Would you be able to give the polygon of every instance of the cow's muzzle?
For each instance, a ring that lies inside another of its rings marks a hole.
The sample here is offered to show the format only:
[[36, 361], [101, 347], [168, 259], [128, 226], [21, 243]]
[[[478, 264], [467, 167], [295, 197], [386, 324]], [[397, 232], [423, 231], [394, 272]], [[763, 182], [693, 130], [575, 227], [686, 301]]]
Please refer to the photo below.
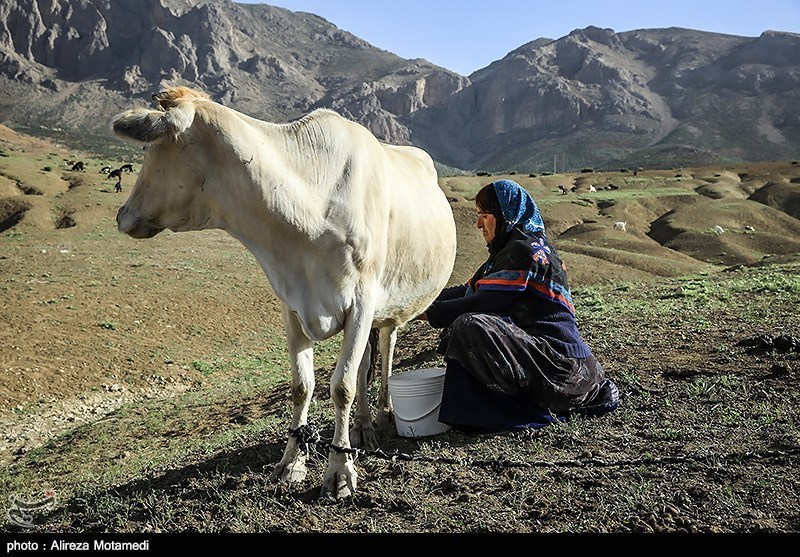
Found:
[[134, 214], [125, 205], [119, 209], [116, 217], [117, 225], [119, 231], [137, 239], [143, 239], [152, 238], [163, 230], [163, 228], [155, 227], [149, 225], [140, 217]]

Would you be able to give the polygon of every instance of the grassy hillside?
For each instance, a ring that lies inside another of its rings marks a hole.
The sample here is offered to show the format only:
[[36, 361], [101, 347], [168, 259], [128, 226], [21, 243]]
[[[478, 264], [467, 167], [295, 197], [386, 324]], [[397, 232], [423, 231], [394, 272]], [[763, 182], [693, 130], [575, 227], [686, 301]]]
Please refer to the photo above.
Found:
[[[317, 498], [333, 422], [327, 384], [340, 346], [336, 337], [317, 346], [315, 364], [318, 374], [310, 420], [323, 437], [310, 462], [309, 478], [298, 485], [271, 485], [266, 476], [283, 451], [290, 414], [289, 374], [277, 299], [251, 254], [223, 232], [163, 233], [148, 241], [135, 241], [116, 232], [115, 213], [130, 192], [141, 162], [76, 151], [0, 127], [0, 290], [3, 300], [0, 334], [0, 499], [38, 497], [45, 488], [57, 491], [57, 506], [33, 517], [37, 532], [679, 532], [799, 532], [796, 474], [800, 444], [797, 379], [800, 368], [800, 227], [796, 212], [800, 169], [794, 160], [726, 167], [544, 175], [442, 176], [439, 183], [450, 200], [458, 227], [458, 255], [451, 283], [464, 282], [487, 255], [475, 222], [474, 195], [485, 182], [502, 177], [518, 180], [539, 202], [549, 234], [568, 266], [582, 333], [620, 389], [622, 408], [603, 419], [578, 419], [541, 430], [479, 437], [451, 431], [432, 438], [406, 439], [389, 430], [380, 434], [381, 449], [406, 455], [401, 459], [359, 453], [359, 493], [349, 502], [331, 502]], [[417, 321], [399, 332], [395, 372], [443, 364], [434, 351], [438, 332]], [[100, 168], [132, 161], [135, 172], [123, 175], [120, 195]], [[66, 162], [84, 161], [84, 172], [72, 172]], [[24, 529], [7, 522], [0, 529], [16, 533]]]

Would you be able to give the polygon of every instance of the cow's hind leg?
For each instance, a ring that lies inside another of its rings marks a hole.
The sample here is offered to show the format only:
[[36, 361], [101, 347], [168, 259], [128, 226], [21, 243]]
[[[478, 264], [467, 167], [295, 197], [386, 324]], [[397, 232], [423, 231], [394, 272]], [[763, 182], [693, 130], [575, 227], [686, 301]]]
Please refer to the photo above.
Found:
[[372, 421], [371, 405], [369, 399], [368, 387], [371, 382], [372, 371], [375, 367], [377, 358], [378, 331], [373, 328], [370, 333], [369, 342], [361, 362], [358, 372], [358, 391], [356, 397], [356, 409], [353, 420], [353, 424], [350, 430], [350, 441], [352, 447], [366, 447], [374, 450], [378, 445], [375, 430]]
[[[373, 449], [378, 447], [376, 431], [372, 424], [372, 418], [367, 389], [369, 384], [368, 378], [372, 369], [375, 365], [376, 356], [375, 351], [367, 349], [358, 377], [358, 395], [356, 401], [356, 411], [350, 437], [353, 446], [363, 446]], [[388, 392], [388, 381], [392, 374], [393, 354], [397, 337], [397, 327], [384, 327], [379, 330], [378, 343], [381, 365], [381, 372], [380, 385], [377, 406], [377, 428], [384, 431], [394, 425], [394, 418], [392, 402]], [[370, 346], [373, 341], [372, 334], [370, 340]]]
[[298, 441], [302, 426], [307, 425], [308, 412], [314, 389], [313, 342], [303, 333], [302, 328], [295, 314], [284, 305], [283, 310], [283, 316], [292, 371], [292, 383], [291, 394], [293, 410], [293, 415], [289, 438], [282, 459], [274, 466], [270, 479], [297, 482], [305, 479], [307, 472], [306, 464], [307, 456]]
[[380, 430], [384, 430], [389, 427], [393, 426], [394, 415], [392, 402], [388, 390], [388, 382], [392, 374], [393, 356], [397, 338], [397, 327], [382, 327], [380, 331], [379, 343], [381, 358], [381, 382], [377, 406], [377, 425]]

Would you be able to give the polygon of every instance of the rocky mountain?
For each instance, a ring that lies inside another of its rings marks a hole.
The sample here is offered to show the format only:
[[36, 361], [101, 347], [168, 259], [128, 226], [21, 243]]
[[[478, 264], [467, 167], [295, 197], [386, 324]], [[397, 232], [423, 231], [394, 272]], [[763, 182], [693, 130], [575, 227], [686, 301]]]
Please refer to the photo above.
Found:
[[544, 171], [590, 167], [690, 165], [796, 157], [800, 148], [800, 34], [766, 31], [756, 39], [673, 28], [620, 32], [592, 27], [577, 30], [560, 39], [537, 39], [467, 77], [421, 60], [407, 60], [373, 46], [318, 16], [265, 5], [237, 4], [228, 0], [0, 0], [0, 122], [34, 133], [44, 133], [82, 147], [124, 149], [105, 128], [111, 115], [133, 104], [150, 104], [150, 95], [166, 85], [184, 84], [206, 90], [214, 99], [243, 112], [271, 121], [288, 121], [323, 105], [361, 122], [386, 142], [420, 144], [444, 165], [465, 169]]
[[470, 84], [445, 107], [433, 108], [430, 121], [440, 126], [419, 126], [423, 132], [442, 132], [442, 136], [427, 135], [424, 142], [432, 144], [456, 132], [465, 140], [449, 155], [455, 165], [467, 162], [493, 168], [535, 167], [562, 168], [567, 157], [566, 167], [664, 164], [685, 165], [745, 160], [765, 160], [798, 156], [800, 141], [800, 115], [796, 109], [800, 100], [800, 35], [767, 31], [755, 39], [672, 28], [615, 33], [611, 30], [588, 27], [555, 41], [538, 40], [520, 47], [502, 59], [470, 76]]

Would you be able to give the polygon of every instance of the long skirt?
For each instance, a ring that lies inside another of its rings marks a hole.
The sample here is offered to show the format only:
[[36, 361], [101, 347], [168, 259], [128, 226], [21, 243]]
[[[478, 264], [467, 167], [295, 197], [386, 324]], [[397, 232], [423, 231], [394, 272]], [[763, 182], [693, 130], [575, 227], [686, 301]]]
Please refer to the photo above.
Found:
[[593, 355], [587, 358], [571, 358], [560, 354], [544, 339], [532, 336], [513, 324], [496, 315], [471, 313], [459, 317], [450, 328], [444, 330], [438, 350], [447, 364], [439, 421], [456, 427], [498, 430], [539, 427], [564, 419], [575, 413], [599, 415], [616, 409], [619, 400], [617, 386], [606, 377], [603, 368]]

